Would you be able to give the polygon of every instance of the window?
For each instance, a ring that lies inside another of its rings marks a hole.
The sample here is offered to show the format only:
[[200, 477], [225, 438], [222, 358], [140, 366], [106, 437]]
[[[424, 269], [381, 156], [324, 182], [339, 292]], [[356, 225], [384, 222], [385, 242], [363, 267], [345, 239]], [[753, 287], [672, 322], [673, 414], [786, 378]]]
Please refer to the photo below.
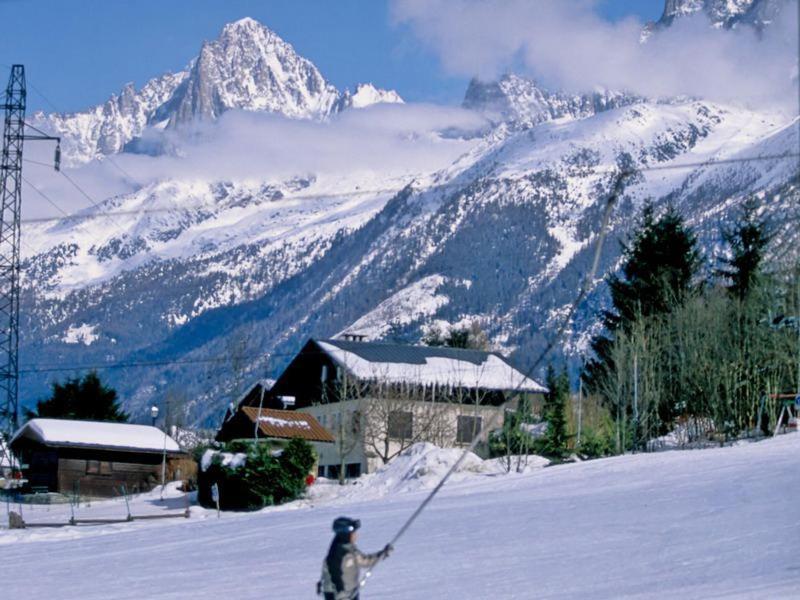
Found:
[[340, 465], [329, 465], [327, 468], [328, 475], [326, 476], [330, 479], [338, 479], [340, 469]]
[[360, 476], [361, 472], [361, 463], [351, 463], [346, 465], [345, 478], [356, 478]]
[[112, 471], [112, 463], [108, 461], [87, 460], [86, 472], [87, 474], [104, 475], [111, 475]]
[[479, 417], [459, 415], [457, 423], [457, 443], [468, 444], [472, 442], [473, 438], [481, 432], [482, 424], [482, 418]]
[[357, 434], [361, 432], [362, 426], [362, 412], [357, 410], [352, 412], [351, 419], [351, 430], [353, 434]]
[[318, 468], [317, 473], [317, 477], [324, 477], [325, 475], [325, 468], [323, 465], [319, 465]]
[[393, 411], [389, 413], [388, 424], [388, 437], [395, 439], [407, 440], [413, 437], [413, 416], [411, 412], [399, 411]]

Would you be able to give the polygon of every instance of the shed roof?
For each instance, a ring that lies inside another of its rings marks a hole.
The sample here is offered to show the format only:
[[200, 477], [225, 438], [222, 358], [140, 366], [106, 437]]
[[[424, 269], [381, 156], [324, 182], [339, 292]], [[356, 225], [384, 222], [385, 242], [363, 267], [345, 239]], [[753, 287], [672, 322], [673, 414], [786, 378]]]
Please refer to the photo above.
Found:
[[245, 407], [241, 408], [242, 412], [255, 424], [258, 419], [260, 433], [266, 437], [284, 439], [299, 438], [310, 441], [331, 443], [335, 442], [335, 438], [310, 414], [296, 411], [263, 408], [259, 411], [257, 407]]
[[181, 452], [178, 444], [164, 432], [152, 426], [122, 423], [35, 418], [30, 420], [15, 433], [10, 443], [12, 447], [19, 439], [26, 438], [49, 446], [66, 447], [76, 447], [141, 452], [162, 452], [166, 446], [166, 452]]
[[400, 345], [342, 340], [321, 340], [316, 343], [335, 361], [356, 377], [360, 379], [423, 384], [506, 391], [515, 390], [538, 393], [547, 392], [546, 388], [517, 370], [500, 354], [486, 351], [440, 347]]

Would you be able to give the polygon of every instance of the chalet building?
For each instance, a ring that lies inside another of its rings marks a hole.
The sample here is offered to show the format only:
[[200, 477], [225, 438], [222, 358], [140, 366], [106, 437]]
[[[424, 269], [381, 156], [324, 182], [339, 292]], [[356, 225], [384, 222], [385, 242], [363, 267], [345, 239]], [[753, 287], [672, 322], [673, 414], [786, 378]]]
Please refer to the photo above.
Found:
[[502, 405], [513, 396], [526, 395], [534, 401], [539, 401], [546, 388], [523, 374], [498, 353], [440, 347], [396, 345], [352, 340], [312, 340], [308, 342], [264, 395], [253, 393], [245, 404], [261, 403], [264, 408], [281, 409], [289, 406], [314, 416], [334, 437], [337, 442], [320, 448], [319, 475], [335, 478], [344, 470], [344, 477], [353, 477], [373, 471], [413, 443], [425, 441], [444, 447], [463, 447], [470, 443], [475, 435], [479, 436], [478, 453], [488, 454], [488, 423], [494, 421], [497, 427], [502, 426]]
[[155, 427], [133, 424], [36, 418], [29, 421], [16, 432], [9, 445], [22, 465], [23, 476], [27, 479], [29, 488], [34, 491], [45, 491], [93, 497], [109, 497], [121, 495], [120, 487], [124, 485], [128, 493], [145, 492], [160, 484], [162, 476], [162, 461], [166, 454], [167, 466], [167, 481], [184, 478], [192, 474], [183, 472], [191, 461], [174, 440]]

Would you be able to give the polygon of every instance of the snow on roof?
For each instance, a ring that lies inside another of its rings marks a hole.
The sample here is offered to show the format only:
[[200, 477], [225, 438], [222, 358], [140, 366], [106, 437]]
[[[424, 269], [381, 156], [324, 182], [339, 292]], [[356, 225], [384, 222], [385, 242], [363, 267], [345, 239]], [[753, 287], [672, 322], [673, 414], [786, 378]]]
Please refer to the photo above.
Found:
[[252, 407], [242, 407], [241, 412], [254, 423], [258, 421], [259, 429], [262, 435], [272, 438], [287, 439], [298, 437], [310, 441], [333, 443], [335, 439], [313, 416], [307, 413], [291, 410], [282, 410]]
[[312, 429], [309, 423], [305, 421], [301, 421], [293, 420], [295, 421], [286, 420], [267, 416], [259, 417], [259, 421], [274, 427], [281, 427], [298, 428], [308, 430]]
[[476, 350], [468, 350], [440, 347], [408, 346], [334, 340], [326, 340], [316, 342], [330, 357], [359, 379], [409, 383], [495, 390], [517, 390], [529, 392], [547, 392], [546, 388], [534, 380], [527, 377], [512, 366], [499, 354]]
[[17, 431], [11, 441], [12, 446], [19, 438], [27, 438], [49, 445], [87, 447], [99, 447], [141, 451], [163, 451], [165, 447], [168, 452], [180, 452], [180, 446], [162, 431], [152, 426], [121, 423], [36, 418], [29, 421]]

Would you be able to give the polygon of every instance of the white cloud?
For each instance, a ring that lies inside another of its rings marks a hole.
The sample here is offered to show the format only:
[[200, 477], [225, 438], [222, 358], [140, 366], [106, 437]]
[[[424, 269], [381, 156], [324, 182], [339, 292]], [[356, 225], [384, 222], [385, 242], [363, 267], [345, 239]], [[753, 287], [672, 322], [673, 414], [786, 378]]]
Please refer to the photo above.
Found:
[[397, 22], [409, 25], [423, 43], [437, 54], [446, 70], [451, 73], [488, 79], [508, 70], [527, 72], [547, 85], [572, 91], [588, 91], [598, 87], [628, 91], [652, 97], [686, 95], [717, 99], [756, 102], [794, 97], [792, 75], [796, 76], [797, 27], [793, 10], [785, 9], [761, 38], [750, 28], [742, 27], [732, 30], [713, 29], [702, 15], [677, 20], [672, 27], [656, 33], [644, 45], [640, 41], [643, 24], [634, 18], [611, 23], [598, 16], [595, 0], [393, 0], [393, 15]]
[[[178, 133], [149, 132], [145, 139], [152, 143], [164, 143], [170, 147], [170, 155], [158, 156], [124, 154], [113, 156], [112, 161], [94, 162], [65, 172], [96, 200], [132, 191], [136, 186], [167, 179], [213, 181], [232, 180], [282, 181], [307, 175], [345, 177], [361, 174], [400, 179], [432, 172], [446, 166], [470, 148], [473, 142], [440, 134], [454, 129], [469, 133], [487, 126], [482, 117], [464, 109], [421, 104], [379, 104], [368, 108], [347, 111], [328, 122], [289, 119], [271, 114], [239, 111], [226, 112], [216, 123], [203, 125]], [[90, 202], [64, 178], [47, 168], [31, 163], [25, 166], [26, 177], [68, 212], [89, 206]], [[28, 188], [25, 192], [25, 218], [58, 216], [58, 212]], [[53, 151], [39, 148], [31, 158], [49, 163]]]

